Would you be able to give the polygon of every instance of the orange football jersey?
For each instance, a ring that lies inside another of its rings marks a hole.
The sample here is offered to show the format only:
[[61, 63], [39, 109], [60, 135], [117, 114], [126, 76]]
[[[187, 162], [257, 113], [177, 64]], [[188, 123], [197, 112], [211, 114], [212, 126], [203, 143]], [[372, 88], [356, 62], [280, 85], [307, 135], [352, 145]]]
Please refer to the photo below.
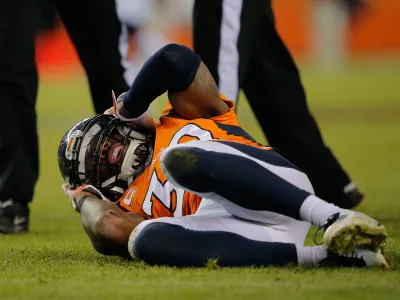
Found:
[[175, 113], [169, 103], [163, 112], [159, 122], [156, 128], [156, 135], [153, 156], [151, 162], [144, 172], [133, 181], [117, 203], [122, 209], [140, 214], [147, 219], [190, 215], [195, 213], [199, 206], [201, 201], [201, 197], [174, 187], [168, 182], [160, 167], [160, 157], [163, 150], [169, 146], [187, 142], [191, 140], [206, 140], [217, 139], [243, 143], [257, 147], [271, 149], [256, 142], [238, 124], [236, 115], [234, 111], [234, 102], [224, 99], [231, 109], [226, 114], [208, 119], [195, 119], [189, 120], [181, 117]]

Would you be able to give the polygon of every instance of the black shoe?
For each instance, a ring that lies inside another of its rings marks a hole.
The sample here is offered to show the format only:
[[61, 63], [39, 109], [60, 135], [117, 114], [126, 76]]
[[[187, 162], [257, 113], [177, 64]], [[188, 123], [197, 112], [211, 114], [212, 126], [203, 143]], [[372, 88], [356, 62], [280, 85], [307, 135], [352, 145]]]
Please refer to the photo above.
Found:
[[345, 187], [343, 192], [340, 192], [340, 194], [333, 194], [329, 197], [322, 197], [323, 199], [340, 207], [340, 208], [349, 209], [353, 209], [361, 203], [364, 197], [364, 194], [360, 192], [358, 188], [351, 182]]
[[0, 201], [0, 233], [20, 233], [27, 232], [29, 227], [29, 215], [30, 211], [28, 205], [24, 203], [16, 202], [11, 199], [9, 199], [4, 201]]
[[345, 193], [345, 197], [347, 201], [345, 201], [345, 204], [341, 207], [346, 209], [350, 209], [354, 208], [360, 204], [364, 197], [364, 193], [363, 195], [356, 187], [346, 192]]

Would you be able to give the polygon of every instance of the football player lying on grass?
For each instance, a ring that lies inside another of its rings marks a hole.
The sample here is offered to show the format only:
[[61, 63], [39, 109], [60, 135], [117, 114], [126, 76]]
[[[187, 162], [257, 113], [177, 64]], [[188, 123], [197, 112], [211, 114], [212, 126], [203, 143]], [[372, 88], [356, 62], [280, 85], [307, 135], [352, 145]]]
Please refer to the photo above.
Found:
[[[66, 183], [63, 187], [73, 206], [81, 215], [82, 224], [95, 249], [102, 254], [136, 258], [151, 264], [177, 266], [203, 266], [211, 258], [217, 258], [219, 266], [261, 266], [293, 264], [318, 266], [324, 262], [340, 266], [388, 266], [381, 252], [381, 245], [386, 237], [385, 227], [377, 221], [363, 214], [339, 208], [315, 196], [309, 179], [298, 167], [270, 147], [259, 144], [238, 125], [232, 102], [220, 95], [213, 79], [200, 57], [184, 46], [171, 44], [162, 48], [150, 58], [142, 68], [129, 91], [113, 101], [115, 106], [104, 114], [83, 120], [71, 128], [62, 139], [58, 151], [59, 167]], [[168, 90], [169, 102], [157, 125], [146, 112], [152, 101]], [[308, 247], [303, 243], [312, 223], [323, 231], [323, 245]]]

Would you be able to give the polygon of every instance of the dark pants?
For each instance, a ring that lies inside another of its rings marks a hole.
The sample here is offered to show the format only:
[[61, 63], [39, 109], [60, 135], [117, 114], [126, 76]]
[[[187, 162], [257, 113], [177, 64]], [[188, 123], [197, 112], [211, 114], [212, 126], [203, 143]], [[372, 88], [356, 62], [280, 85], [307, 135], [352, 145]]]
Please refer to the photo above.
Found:
[[0, 7], [0, 102], [2, 113], [0, 120], [0, 139], [1, 147], [8, 146], [14, 147], [18, 153], [15, 166], [12, 173], [0, 194], [0, 200], [5, 200], [11, 197], [16, 201], [29, 202], [33, 196], [34, 186], [38, 176], [38, 142], [36, 130], [36, 115], [35, 108], [38, 82], [34, 57], [34, 37], [40, 18], [40, 8], [38, 1], [32, 0], [2, 0]]
[[121, 26], [116, 13], [115, 0], [55, 0], [57, 10], [76, 48], [83, 66], [85, 69], [88, 79], [93, 102], [96, 113], [102, 113], [108, 108], [112, 106], [111, 94], [111, 90], [115, 90], [116, 96], [128, 90], [131, 83], [127, 83], [123, 77], [124, 69], [121, 63], [121, 56], [119, 50], [119, 41]]
[[[251, 107], [270, 145], [282, 151], [285, 156], [292, 160], [308, 175], [317, 195], [325, 200], [341, 205], [346, 199], [343, 189], [351, 181], [330, 150], [324, 143], [317, 125], [307, 105], [305, 94], [296, 65], [276, 30], [270, 1], [264, 0], [218, 0], [212, 1], [196, 0], [193, 13], [194, 51], [200, 55], [221, 88], [222, 79], [229, 83], [228, 89], [233, 87], [229, 84], [238, 84], [237, 90], [243, 89]], [[224, 53], [227, 40], [237, 38], [237, 44], [233, 44], [238, 54], [238, 61], [235, 61], [235, 56], [225, 59], [232, 54], [229, 50]], [[235, 18], [234, 6], [229, 8], [229, 2], [236, 4], [243, 2], [239, 9], [239, 17]], [[237, 64], [236, 72], [229, 72], [235, 64]], [[237, 97], [237, 93], [231, 96], [233, 100]], [[235, 38], [234, 28], [238, 28]], [[228, 64], [227, 68], [222, 64]], [[229, 9], [224, 8], [227, 4]], [[222, 88], [221, 92], [226, 93]]]
[[[29, 202], [33, 199], [34, 188], [39, 172], [38, 141], [36, 125], [36, 112], [35, 108], [37, 93], [38, 80], [36, 69], [34, 50], [34, 39], [36, 31], [39, 25], [42, 12], [40, 1], [32, 0], [3, 0], [0, 4], [0, 102], [2, 113], [0, 120], [0, 145], [7, 145], [13, 147], [18, 154], [14, 170], [0, 193], [0, 201], [10, 198], [20, 202]], [[118, 47], [118, 42], [120, 31], [120, 26], [116, 13], [114, 0], [104, 0], [100, 1], [90, 0], [56, 0], [56, 6], [75, 45], [87, 74], [93, 101], [96, 113], [102, 113], [112, 105], [111, 90], [115, 91], [117, 95], [127, 90], [128, 86], [123, 77], [124, 70], [120, 63], [121, 59]]]

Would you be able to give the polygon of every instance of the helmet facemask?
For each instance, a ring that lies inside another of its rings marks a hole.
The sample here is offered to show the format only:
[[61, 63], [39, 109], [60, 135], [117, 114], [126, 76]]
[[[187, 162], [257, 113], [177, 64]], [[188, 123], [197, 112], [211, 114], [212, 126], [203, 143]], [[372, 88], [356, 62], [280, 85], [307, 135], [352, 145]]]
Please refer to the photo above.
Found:
[[[129, 185], [134, 179], [142, 173], [149, 163], [152, 155], [153, 141], [154, 137], [150, 132], [145, 129], [139, 128], [135, 125], [114, 118], [108, 122], [93, 122], [87, 126], [84, 131], [77, 131], [74, 135], [78, 136], [75, 149], [75, 174], [70, 174], [76, 178], [75, 182], [80, 182], [76, 185], [86, 184], [90, 184], [96, 187], [108, 198], [113, 201], [118, 200]], [[67, 157], [68, 149], [65, 153]]]

